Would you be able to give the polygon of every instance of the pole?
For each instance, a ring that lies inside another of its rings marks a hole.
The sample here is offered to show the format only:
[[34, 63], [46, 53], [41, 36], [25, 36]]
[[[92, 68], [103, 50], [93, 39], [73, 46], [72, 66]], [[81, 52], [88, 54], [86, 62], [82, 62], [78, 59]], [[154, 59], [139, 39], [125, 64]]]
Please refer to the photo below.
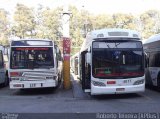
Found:
[[68, 11], [68, 5], [65, 5], [63, 11], [63, 59], [64, 57], [63, 64], [63, 85], [64, 89], [69, 89], [71, 88], [70, 75], [70, 43], [71, 45], [70, 41], [71, 42], [70, 38], [69, 29], [69, 25], [70, 13]]

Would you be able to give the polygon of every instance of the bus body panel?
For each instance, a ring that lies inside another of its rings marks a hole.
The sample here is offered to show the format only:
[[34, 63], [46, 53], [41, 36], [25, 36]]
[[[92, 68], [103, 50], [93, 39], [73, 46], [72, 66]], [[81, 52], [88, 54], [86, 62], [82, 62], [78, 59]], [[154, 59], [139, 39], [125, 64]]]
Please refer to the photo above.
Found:
[[2, 46], [0, 46], [0, 84], [4, 84], [4, 86], [9, 84], [5, 84], [5, 82], [8, 82], [7, 71], [7, 67], [5, 66], [4, 53], [5, 48]]
[[[33, 70], [24, 70], [26, 69], [20, 70], [11, 70], [10, 68], [9, 72], [10, 82], [10, 88], [13, 89], [19, 89], [30, 88], [34, 88], [51, 87], [56, 87], [58, 84], [58, 71], [56, 74], [55, 70], [39, 69], [38, 71], [37, 69]], [[21, 75], [17, 76], [10, 76], [10, 72], [11, 73], [15, 72], [13, 73], [18, 73]], [[21, 87], [20, 85], [21, 83]]]
[[6, 78], [6, 72], [4, 68], [0, 68], [0, 84], [3, 84], [5, 82]]
[[146, 68], [146, 84], [149, 85], [156, 86], [159, 90], [160, 88], [160, 62], [159, 64], [160, 56], [160, 34], [156, 34], [152, 36], [147, 39], [143, 42], [144, 49], [147, 54], [147, 63], [145, 63], [149, 66], [147, 67]]
[[[125, 79], [103, 79], [103, 80], [102, 82], [100, 78], [98, 81], [103, 83], [106, 84], [106, 86], [95, 86], [92, 82], [91, 85], [91, 93], [92, 95], [105, 94], [116, 94], [125, 93], [129, 93], [144, 92], [145, 88], [145, 83], [143, 83], [139, 85], [133, 85], [136, 81], [140, 80], [144, 80], [145, 82], [145, 76], [137, 78], [129, 79], [131, 78]], [[117, 83], [113, 84], [109, 84], [107, 85], [107, 81], [114, 81]], [[93, 81], [97, 81], [96, 79]]]
[[157, 83], [158, 79], [157, 81], [158, 77], [159, 72], [160, 74], [160, 68], [154, 67], [149, 67], [148, 70], [149, 70], [149, 74], [151, 79], [149, 80], [151, 80], [153, 85], [156, 86], [158, 86], [158, 81]]
[[[118, 94], [131, 93], [144, 92], [145, 90], [145, 84], [140, 84], [142, 85], [131, 86], [133, 85], [129, 86], [121, 87], [117, 86], [111, 87], [98, 87], [91, 85], [91, 95], [95, 95], [106, 94]], [[117, 91], [118, 88], [120, 91]]]
[[28, 82], [24, 81], [22, 81], [12, 82], [11, 80], [10, 85], [10, 89], [21, 89], [26, 88], [24, 89], [29, 88], [39, 88], [52, 87], [56, 87], [58, 83], [58, 81], [51, 80], [47, 80], [45, 81], [26, 81]]
[[78, 53], [77, 53], [71, 57], [71, 64], [70, 62], [72, 72], [77, 76], [78, 79], [80, 76], [79, 77], [80, 73], [80, 68], [79, 70], [80, 66], [79, 65], [80, 61], [79, 63], [80, 57], [79, 51]]

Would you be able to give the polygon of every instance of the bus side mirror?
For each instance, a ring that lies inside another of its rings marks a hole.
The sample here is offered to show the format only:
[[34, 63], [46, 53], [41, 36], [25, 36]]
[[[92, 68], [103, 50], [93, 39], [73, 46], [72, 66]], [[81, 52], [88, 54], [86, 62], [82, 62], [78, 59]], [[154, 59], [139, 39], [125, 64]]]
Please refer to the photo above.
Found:
[[88, 52], [86, 55], [86, 63], [89, 64], [91, 63], [91, 53]]

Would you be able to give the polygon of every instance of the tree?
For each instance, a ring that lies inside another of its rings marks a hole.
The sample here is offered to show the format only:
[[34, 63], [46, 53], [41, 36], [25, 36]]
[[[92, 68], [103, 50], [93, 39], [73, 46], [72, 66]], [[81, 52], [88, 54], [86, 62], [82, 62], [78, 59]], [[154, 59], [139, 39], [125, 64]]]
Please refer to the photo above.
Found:
[[96, 16], [92, 19], [94, 29], [98, 29], [107, 28], [113, 28], [114, 22], [113, 18], [112, 17], [112, 16], [105, 14], [101, 14]]
[[44, 31], [45, 28], [43, 24], [44, 24], [43, 21], [43, 14], [42, 14], [45, 8], [44, 9], [43, 5], [39, 4], [38, 7], [35, 12], [35, 15], [36, 27], [35, 26], [36, 32], [35, 30], [36, 34], [36, 37], [39, 38], [45, 38], [45, 29]]
[[133, 15], [128, 14], [116, 13], [118, 14], [113, 14], [114, 26], [114, 27], [119, 28], [132, 29], [136, 29], [135, 19]]
[[46, 10], [45, 8], [42, 12], [42, 22], [41, 24], [43, 29], [40, 32], [43, 34], [43, 38], [46, 38], [54, 40], [58, 45], [60, 45], [60, 41], [61, 43], [60, 38], [62, 33], [61, 33], [60, 29], [62, 25], [61, 26], [60, 18], [61, 8], [51, 9], [46, 8]]
[[151, 10], [147, 11], [140, 15], [140, 18], [142, 26], [143, 26], [142, 31], [142, 36], [145, 38], [147, 38], [154, 34], [156, 34], [160, 32], [160, 21], [159, 23], [160, 16], [160, 12], [155, 10]]
[[72, 14], [70, 21], [70, 31], [71, 41], [72, 39], [71, 45], [72, 49], [71, 54], [74, 54], [80, 50], [83, 40], [84, 39], [83, 36], [85, 36], [87, 32], [91, 31], [93, 29], [91, 17], [90, 13], [88, 11], [84, 10], [79, 11], [76, 7], [72, 6], [69, 7], [71, 8], [69, 8]]
[[4, 45], [8, 45], [9, 43], [8, 39], [9, 41], [9, 23], [7, 15], [8, 14], [4, 9], [0, 9], [0, 44]]
[[28, 7], [22, 4], [17, 4], [15, 13], [14, 14], [14, 20], [15, 22], [12, 28], [13, 33], [14, 32], [16, 36], [21, 38], [28, 37], [34, 37], [35, 35], [35, 25], [36, 25], [35, 21], [34, 12], [32, 8], [28, 8]]

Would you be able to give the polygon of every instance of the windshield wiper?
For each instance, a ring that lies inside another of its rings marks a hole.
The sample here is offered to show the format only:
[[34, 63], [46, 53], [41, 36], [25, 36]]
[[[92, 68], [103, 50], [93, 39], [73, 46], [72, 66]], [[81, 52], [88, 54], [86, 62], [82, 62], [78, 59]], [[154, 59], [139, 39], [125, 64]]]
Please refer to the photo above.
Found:
[[117, 45], [115, 41], [115, 48], [118, 48], [116, 47], [122, 43], [117, 43]]

